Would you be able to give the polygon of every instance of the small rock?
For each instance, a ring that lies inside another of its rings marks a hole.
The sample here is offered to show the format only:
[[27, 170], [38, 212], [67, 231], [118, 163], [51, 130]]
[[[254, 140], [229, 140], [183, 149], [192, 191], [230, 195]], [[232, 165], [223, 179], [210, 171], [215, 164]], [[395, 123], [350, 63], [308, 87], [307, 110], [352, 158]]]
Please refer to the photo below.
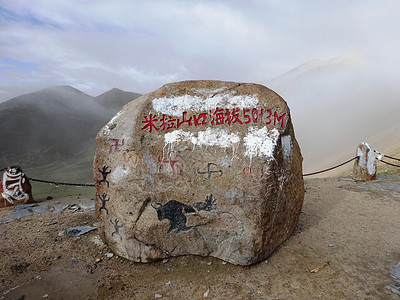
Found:
[[46, 294], [41, 297], [43, 298], [48, 298], [49, 296], [50, 295]]
[[106, 254], [105, 252], [105, 256], [108, 258], [111, 258], [115, 255], [112, 253], [107, 252]]
[[3, 218], [1, 219], [0, 220], [0, 225], [11, 222], [12, 221], [14, 220], [10, 218]]
[[72, 227], [67, 230], [67, 235], [75, 237], [80, 236], [98, 228], [90, 226], [75, 226], [77, 227]]
[[390, 275], [391, 275], [396, 278], [399, 279], [400, 279], [400, 270], [398, 269], [392, 269], [394, 270], [390, 270]]
[[162, 298], [162, 295], [160, 294], [155, 294], [154, 299]]
[[22, 210], [35, 207], [36, 206], [37, 206], [39, 205], [35, 203], [32, 203], [28, 204], [18, 205], [14, 207], [14, 210]]
[[206, 298], [207, 298], [209, 293], [209, 289], [207, 289], [207, 291], [202, 295]]
[[64, 210], [69, 206], [65, 204], [57, 204], [53, 206], [53, 210], [52, 213], [55, 214], [60, 212]]
[[327, 246], [331, 247], [335, 247], [335, 244], [332, 243]]
[[93, 202], [89, 202], [91, 203], [83, 203], [79, 205], [82, 210], [83, 208], [83, 211], [94, 211], [95, 209], [95, 203]]
[[75, 204], [70, 204], [68, 207], [69, 210], [73, 210], [74, 212], [80, 209], [80, 207]]
[[398, 295], [400, 295], [400, 281], [396, 281], [398, 282], [391, 284], [387, 286], [385, 287], [390, 290], [394, 293]]
[[223, 261], [222, 264], [225, 265], [228, 263], [225, 261]]
[[95, 259], [95, 264], [99, 263], [102, 259], [98, 257]]
[[163, 259], [162, 263], [164, 264], [168, 262], [170, 260], [168, 259]]
[[210, 265], [208, 266], [212, 265], [212, 262], [208, 262], [207, 265]]

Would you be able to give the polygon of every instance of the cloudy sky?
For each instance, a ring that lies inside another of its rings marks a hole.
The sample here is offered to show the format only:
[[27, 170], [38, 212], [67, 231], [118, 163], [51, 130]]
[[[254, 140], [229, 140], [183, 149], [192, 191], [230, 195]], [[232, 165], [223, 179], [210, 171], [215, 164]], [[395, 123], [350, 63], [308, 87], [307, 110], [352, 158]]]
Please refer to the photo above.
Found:
[[56, 1], [40, 0], [0, 0], [0, 102], [22, 94], [55, 85], [70, 85], [91, 95], [96, 96], [114, 87], [129, 91], [144, 93], [149, 92], [168, 82], [192, 79], [214, 79], [247, 82], [263, 82], [280, 75], [310, 60], [328, 60], [350, 53], [356, 56], [365, 57], [379, 65], [382, 71], [397, 79], [400, 60], [399, 50], [400, 38], [400, 0], [361, 0], [315, 1], [242, 0], [221, 1], [213, 0], [150, 0], [146, 1], [100, 0], [60, 0]]

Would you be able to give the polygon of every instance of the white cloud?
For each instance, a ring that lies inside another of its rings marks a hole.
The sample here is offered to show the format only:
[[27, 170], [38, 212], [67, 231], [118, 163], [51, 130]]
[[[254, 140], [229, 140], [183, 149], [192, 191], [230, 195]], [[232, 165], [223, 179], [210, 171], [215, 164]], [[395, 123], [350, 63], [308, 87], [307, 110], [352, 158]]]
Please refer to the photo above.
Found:
[[0, 101], [22, 94], [25, 86], [40, 88], [56, 84], [68, 84], [79, 87], [90, 94], [97, 94], [113, 87], [139, 92], [148, 92], [168, 82], [189, 79], [215, 79], [252, 82], [260, 82], [279, 75], [310, 59], [328, 59], [349, 51], [353, 51], [375, 57], [394, 77], [400, 74], [393, 66], [399, 63], [397, 37], [400, 30], [400, 21], [396, 14], [400, 6], [399, 1], [341, 1], [337, 2], [293, 1], [160, 1], [51, 1], [39, 0], [33, 5], [29, 0], [0, 1], [0, 41], [0, 56], [33, 63], [38, 67], [34, 73], [26, 74], [0, 66]]

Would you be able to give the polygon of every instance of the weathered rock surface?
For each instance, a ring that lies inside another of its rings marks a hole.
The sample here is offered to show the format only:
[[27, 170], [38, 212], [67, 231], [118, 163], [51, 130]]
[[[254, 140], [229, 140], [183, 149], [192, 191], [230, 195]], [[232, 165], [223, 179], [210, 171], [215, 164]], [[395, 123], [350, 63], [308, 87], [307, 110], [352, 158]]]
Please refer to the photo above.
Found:
[[10, 206], [24, 204], [33, 203], [35, 202], [32, 195], [31, 190], [31, 185], [27, 177], [20, 167], [15, 166], [11, 166], [3, 173], [0, 188], [0, 207]]
[[214, 81], [188, 81], [169, 84], [126, 105], [98, 134], [96, 140], [98, 146], [94, 161], [94, 176], [97, 190], [96, 206], [100, 235], [116, 254], [137, 262], [147, 262], [172, 256], [189, 255], [213, 256], [235, 264], [248, 265], [264, 259], [292, 233], [297, 223], [304, 198], [304, 187], [302, 173], [302, 157], [295, 137], [288, 106], [284, 100], [271, 90], [262, 85]]
[[357, 147], [356, 154], [357, 158], [354, 163], [353, 168], [353, 174], [352, 178], [357, 181], [371, 181], [376, 179], [376, 175], [377, 169], [376, 159], [378, 155], [367, 143], [362, 143]]

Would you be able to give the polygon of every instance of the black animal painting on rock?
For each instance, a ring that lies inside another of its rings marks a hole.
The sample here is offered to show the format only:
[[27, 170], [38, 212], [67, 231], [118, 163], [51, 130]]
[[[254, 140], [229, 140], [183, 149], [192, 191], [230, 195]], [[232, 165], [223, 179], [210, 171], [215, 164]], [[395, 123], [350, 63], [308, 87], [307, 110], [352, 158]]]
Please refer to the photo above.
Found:
[[167, 233], [171, 233], [172, 231], [176, 229], [178, 233], [188, 231], [194, 228], [194, 226], [187, 226], [187, 218], [185, 214], [197, 213], [195, 211], [211, 211], [216, 204], [216, 200], [211, 193], [210, 196], [206, 196], [206, 201], [202, 202], [195, 203], [192, 205], [188, 205], [175, 200], [169, 200], [166, 204], [156, 203], [157, 207], [152, 204], [152, 206], [157, 212], [158, 217], [159, 221], [166, 219], [170, 222], [170, 226]]

